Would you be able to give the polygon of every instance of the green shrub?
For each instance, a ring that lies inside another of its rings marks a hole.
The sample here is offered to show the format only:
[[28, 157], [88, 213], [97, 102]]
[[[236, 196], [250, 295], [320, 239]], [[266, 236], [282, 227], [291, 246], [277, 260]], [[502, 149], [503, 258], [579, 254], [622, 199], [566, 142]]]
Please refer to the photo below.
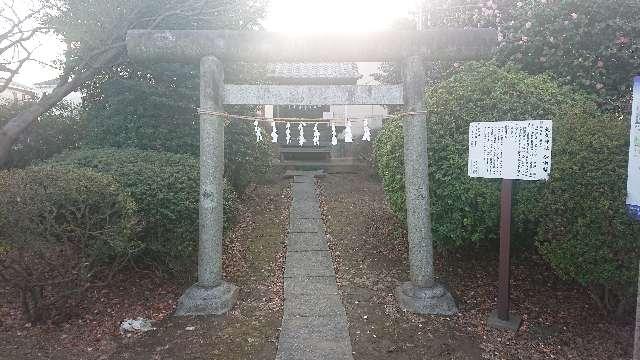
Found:
[[[432, 201], [433, 231], [436, 242], [439, 246], [450, 247], [481, 243], [498, 239], [500, 180], [468, 178], [467, 173], [468, 143], [468, 127], [471, 122], [540, 119], [552, 119], [557, 128], [576, 112], [595, 115], [597, 111], [594, 104], [587, 98], [559, 85], [546, 76], [530, 76], [522, 72], [501, 69], [491, 65], [472, 64], [467, 65], [449, 80], [442, 82], [427, 91], [428, 130], [430, 177], [430, 190]], [[401, 218], [405, 216], [404, 179], [402, 151], [403, 138], [401, 125], [396, 121], [389, 121], [376, 142], [379, 171], [383, 179], [392, 207]], [[514, 218], [513, 233], [516, 240], [532, 242], [532, 236], [537, 225], [532, 214], [541, 187], [539, 182], [518, 182], [514, 190]], [[554, 153], [556, 162], [559, 154]]]
[[[92, 168], [96, 171], [114, 176], [136, 203], [138, 208], [138, 213], [143, 222], [143, 227], [139, 234], [139, 239], [145, 246], [139, 253], [143, 258], [171, 271], [181, 270], [193, 260], [197, 251], [198, 241], [199, 187], [199, 167], [198, 160], [192, 156], [150, 151], [113, 149], [94, 149], [65, 153], [54, 159], [53, 164]], [[225, 230], [232, 222], [237, 202], [234, 190], [225, 182], [224, 197], [224, 218]]]
[[[635, 260], [640, 244], [639, 229], [625, 215], [626, 160], [628, 155], [628, 122], [604, 117], [590, 98], [562, 86], [545, 76], [531, 76], [519, 71], [498, 68], [492, 65], [468, 64], [458, 74], [427, 91], [430, 191], [432, 202], [433, 233], [437, 245], [445, 247], [490, 243], [498, 238], [500, 180], [467, 177], [468, 127], [471, 122], [540, 119], [554, 120], [554, 138], [551, 177], [549, 182], [517, 181], [514, 189], [512, 234], [522, 244], [533, 244], [534, 237], [542, 254], [562, 277], [575, 279], [595, 290], [596, 298], [604, 299], [605, 288], [610, 302], [617, 306], [627, 290], [633, 286], [632, 280], [636, 270]], [[393, 209], [401, 218], [405, 217], [404, 178], [402, 153], [403, 139], [401, 122], [395, 120], [386, 124], [376, 143], [376, 154], [380, 174]]]
[[[133, 148], [199, 156], [199, 121], [197, 111], [199, 100], [199, 75], [198, 66], [179, 64], [158, 64], [141, 68], [137, 65], [127, 64], [111, 73], [103, 74], [106, 78], [96, 82], [88, 90], [87, 102], [88, 134], [87, 144], [98, 147]], [[269, 173], [271, 162], [270, 143], [266, 142], [256, 143], [253, 126], [250, 122], [233, 120], [225, 124], [225, 176], [238, 191], [243, 191], [250, 182], [262, 180]], [[227, 112], [248, 115], [255, 114], [255, 108], [245, 106], [227, 107]]]
[[19, 292], [24, 313], [28, 321], [62, 320], [74, 313], [86, 290], [98, 286], [109, 278], [139, 246], [133, 239], [137, 228], [134, 201], [126, 195], [114, 178], [85, 169], [38, 167], [0, 172], [0, 245], [0, 281], [5, 282]]
[[554, 140], [555, 160], [550, 180], [546, 185], [537, 210], [540, 220], [537, 238], [538, 248], [544, 257], [563, 278], [576, 280], [589, 288], [604, 309], [620, 317], [632, 302], [634, 285], [637, 278], [637, 261], [640, 250], [640, 225], [627, 216], [625, 206], [628, 152], [629, 146], [629, 122], [616, 118], [610, 118], [605, 121], [594, 121], [594, 119], [575, 116], [571, 121], [555, 129]]
[[233, 187], [242, 193], [249, 183], [262, 181], [266, 179], [271, 169], [271, 161], [272, 157], [271, 148], [271, 143], [264, 141], [257, 143], [253, 125], [247, 122], [239, 121], [232, 121], [225, 125], [225, 176]]

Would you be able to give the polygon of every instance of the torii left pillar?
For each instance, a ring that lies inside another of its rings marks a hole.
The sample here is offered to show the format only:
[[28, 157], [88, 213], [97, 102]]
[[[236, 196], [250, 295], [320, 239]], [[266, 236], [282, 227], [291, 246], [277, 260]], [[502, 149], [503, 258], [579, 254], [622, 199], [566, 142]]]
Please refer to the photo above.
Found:
[[405, 109], [409, 114], [403, 121], [405, 182], [409, 250], [410, 270], [410, 281], [400, 284], [396, 290], [396, 295], [400, 305], [404, 310], [422, 314], [451, 315], [458, 312], [454, 299], [447, 289], [435, 281], [433, 263], [433, 251], [429, 191], [427, 129], [424, 111], [425, 70], [424, 65], [425, 59], [420, 56], [413, 56], [406, 59], [403, 64], [403, 70]]
[[[224, 135], [224, 118], [220, 116], [200, 113], [200, 200], [199, 223], [198, 281], [183, 294], [178, 303], [175, 314], [179, 316], [190, 315], [207, 315], [222, 314], [230, 310], [237, 301], [238, 288], [234, 285], [223, 280], [222, 275], [223, 211]], [[211, 112], [223, 113], [224, 87], [224, 71], [222, 63], [215, 57], [209, 56], [202, 58], [200, 65], [200, 107]]]

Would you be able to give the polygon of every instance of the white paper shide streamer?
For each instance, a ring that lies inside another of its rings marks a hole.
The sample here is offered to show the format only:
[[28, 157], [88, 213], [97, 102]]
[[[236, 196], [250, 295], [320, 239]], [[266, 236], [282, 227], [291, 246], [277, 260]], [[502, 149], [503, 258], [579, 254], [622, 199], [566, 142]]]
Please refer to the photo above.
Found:
[[334, 123], [332, 123], [331, 126], [332, 134], [332, 138], [331, 142], [333, 146], [336, 146], [338, 144], [336, 128]]
[[272, 143], [277, 143], [278, 141], [278, 137], [276, 123], [275, 121], [272, 121], [272, 130], [271, 135], [272, 139]]
[[291, 135], [290, 124], [288, 121], [286, 124], [286, 132], [285, 130], [286, 136], [286, 143], [289, 144], [291, 143]]
[[257, 120], [254, 122], [254, 126], [256, 137], [256, 141], [259, 142], [263, 140], [262, 136], [262, 132], [259, 126], [259, 122]]
[[353, 141], [352, 127], [351, 120], [346, 120], [344, 134], [346, 143], [352, 143]]
[[314, 146], [319, 146], [320, 144], [320, 133], [318, 129], [318, 124], [317, 122], [314, 126], [313, 133], [313, 140]]
[[299, 123], [298, 127], [299, 133], [298, 142], [300, 147], [301, 145], [301, 148], [306, 141], [304, 137], [304, 125], [303, 123]]
[[368, 125], [368, 121], [369, 120], [365, 119], [363, 121], [363, 135], [362, 140], [365, 141], [371, 141], [371, 136], [370, 129]]

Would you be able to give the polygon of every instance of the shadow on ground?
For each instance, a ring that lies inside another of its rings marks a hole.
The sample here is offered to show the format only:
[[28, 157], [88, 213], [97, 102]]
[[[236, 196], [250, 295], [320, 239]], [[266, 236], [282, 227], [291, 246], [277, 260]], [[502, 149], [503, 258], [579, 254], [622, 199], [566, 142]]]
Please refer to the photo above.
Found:
[[159, 325], [157, 330], [140, 338], [124, 339], [110, 359], [275, 359], [282, 312], [282, 271], [285, 237], [288, 218], [289, 196], [289, 185], [285, 181], [272, 185], [253, 188], [246, 194], [237, 224], [225, 240], [225, 278], [240, 287], [238, 304], [225, 316], [191, 317], [169, 317]]
[[486, 328], [486, 317], [495, 307], [497, 275], [497, 254], [482, 252], [450, 253], [445, 260], [444, 254], [437, 255], [435, 267], [441, 281], [448, 285], [458, 302], [460, 314], [451, 317], [421, 316], [402, 312], [397, 305], [393, 291], [398, 283], [409, 279], [406, 234], [387, 205], [381, 184], [367, 175], [329, 175], [320, 181], [322, 192], [321, 203], [339, 286], [347, 313], [355, 360], [403, 359], [629, 359], [632, 346], [632, 325], [610, 323], [600, 314], [587, 293], [578, 286], [561, 282], [541, 260], [529, 254], [518, 254], [512, 265], [512, 309], [523, 316], [524, 323], [518, 334]]

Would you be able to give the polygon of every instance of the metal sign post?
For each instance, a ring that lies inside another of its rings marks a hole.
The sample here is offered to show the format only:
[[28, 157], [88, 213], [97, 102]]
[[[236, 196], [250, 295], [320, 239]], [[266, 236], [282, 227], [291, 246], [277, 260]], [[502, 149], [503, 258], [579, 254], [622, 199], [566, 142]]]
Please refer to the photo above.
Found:
[[[629, 163], [628, 172], [628, 185], [627, 208], [630, 216], [636, 220], [640, 220], [640, 76], [635, 76], [633, 80], [633, 96], [631, 122], [630, 137]], [[634, 351], [633, 360], [640, 360], [640, 268], [639, 268], [638, 291], [636, 313], [636, 321], [634, 343]]]
[[[500, 244], [499, 267], [499, 278], [497, 310], [497, 316], [499, 320], [509, 323], [510, 319], [509, 309], [510, 287], [510, 244], [511, 226], [512, 204], [512, 193], [513, 179], [503, 179], [501, 186], [501, 200], [500, 223]], [[520, 320], [516, 320], [518, 329]]]
[[510, 248], [513, 180], [545, 180], [549, 177], [551, 158], [552, 121], [520, 121], [518, 122], [505, 122], [471, 123], [469, 130], [469, 154], [468, 173], [471, 177], [494, 178], [501, 178], [500, 244], [499, 267], [498, 296], [497, 311], [492, 312], [488, 320], [489, 326], [517, 331], [521, 322], [521, 316], [510, 313]]

